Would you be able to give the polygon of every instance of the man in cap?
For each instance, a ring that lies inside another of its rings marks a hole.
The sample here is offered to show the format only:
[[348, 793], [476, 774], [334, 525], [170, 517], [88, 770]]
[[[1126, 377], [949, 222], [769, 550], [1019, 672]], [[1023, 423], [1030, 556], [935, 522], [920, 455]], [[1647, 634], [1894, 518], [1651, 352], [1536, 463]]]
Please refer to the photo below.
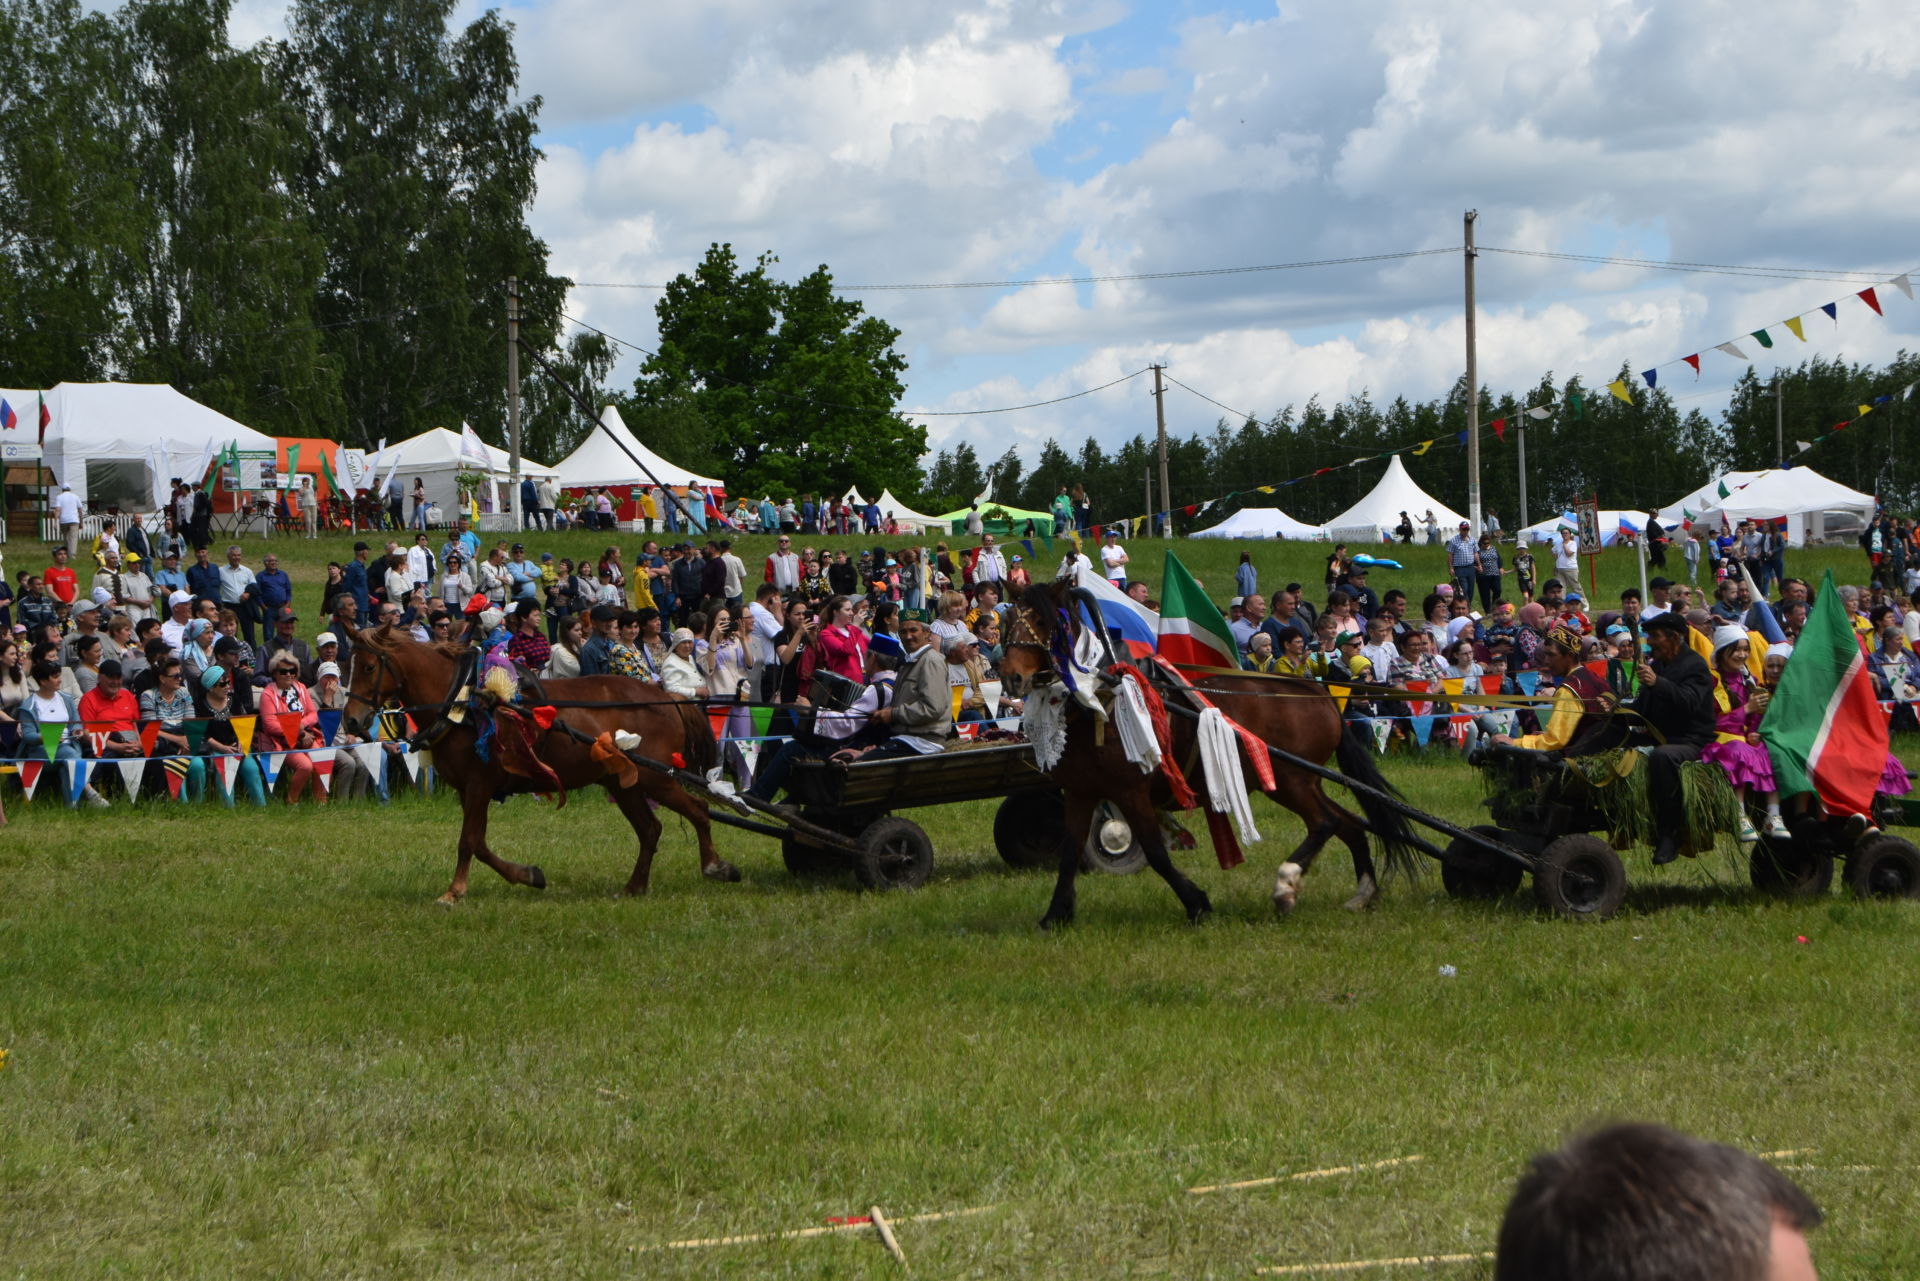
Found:
[[160, 634], [175, 656], [184, 656], [185, 632], [195, 599], [190, 592], [183, 589], [173, 592], [168, 598], [169, 616], [162, 624]]
[[[185, 574], [180, 566], [180, 551], [170, 547], [160, 556], [161, 566], [153, 575], [153, 582], [156, 593], [164, 593], [169, 596], [173, 591], [186, 590], [188, 586]], [[166, 596], [159, 596], [160, 603], [164, 606]]]
[[75, 665], [80, 644], [87, 639], [105, 640], [100, 628], [101, 616], [99, 606], [89, 598], [76, 604], [72, 617], [74, 630], [66, 635], [62, 640], [61, 665], [69, 667]]
[[896, 676], [904, 654], [900, 641], [885, 633], [876, 633], [863, 658], [869, 683], [844, 711], [822, 707], [812, 714], [810, 727], [805, 725], [758, 769], [746, 794], [769, 802], [785, 787], [795, 761], [804, 758], [823, 758], [843, 750], [863, 750], [888, 738], [888, 727], [876, 714], [894, 701]]
[[1652, 749], [1649, 760], [1649, 794], [1660, 836], [1652, 861], [1657, 865], [1672, 862], [1678, 855], [1684, 816], [1681, 791], [1680, 766], [1699, 757], [1702, 748], [1715, 739], [1715, 680], [1706, 662], [1688, 643], [1689, 623], [1669, 611], [1642, 621], [1652, 655], [1637, 664], [1639, 694], [1635, 701], [1636, 712], [1666, 740]]
[[1643, 618], [1649, 618], [1671, 610], [1672, 604], [1670, 599], [1671, 591], [1674, 585], [1670, 579], [1662, 576], [1656, 576], [1648, 582], [1649, 599], [1645, 602], [1641, 611]]
[[1477, 576], [1478, 546], [1467, 521], [1460, 521], [1455, 535], [1446, 544], [1451, 576], [1460, 595], [1472, 599]]
[[1355, 563], [1348, 572], [1344, 590], [1352, 600], [1354, 613], [1362, 618], [1369, 618], [1380, 609], [1380, 598], [1368, 585], [1369, 566]]
[[617, 638], [616, 631], [621, 611], [612, 604], [602, 603], [594, 605], [588, 615], [591, 634], [581, 647], [579, 657], [581, 677], [612, 674], [613, 648]]
[[[874, 720], [889, 727], [891, 736], [870, 754], [870, 758], [928, 754], [941, 751], [952, 731], [952, 695], [947, 676], [947, 657], [938, 650], [927, 624], [917, 619], [903, 620], [898, 637], [905, 656], [892, 703], [874, 712]], [[947, 639], [963, 651], [967, 641], [957, 636]]]
[[317, 658], [305, 642], [296, 635], [298, 616], [291, 606], [282, 609], [275, 618], [273, 634], [265, 640], [262, 658], [258, 666], [262, 674], [271, 672], [277, 655], [284, 652], [298, 664], [301, 682], [312, 685], [317, 678]]
[[1550, 628], [1540, 651], [1542, 665], [1558, 682], [1545, 725], [1540, 732], [1516, 738], [1496, 733], [1489, 741], [1541, 752], [1570, 752], [1576, 754], [1597, 749], [1596, 731], [1604, 727], [1618, 701], [1609, 685], [1580, 662], [1582, 639], [1574, 629], [1562, 624]]
[[[235, 637], [223, 636], [215, 643], [213, 654], [215, 665], [227, 673], [230, 686], [229, 714], [243, 716], [256, 714], [256, 687], [272, 683], [266, 674], [255, 676], [255, 669], [244, 662], [244, 646]], [[206, 693], [209, 687], [197, 679], [191, 689], [200, 715], [207, 715]]]

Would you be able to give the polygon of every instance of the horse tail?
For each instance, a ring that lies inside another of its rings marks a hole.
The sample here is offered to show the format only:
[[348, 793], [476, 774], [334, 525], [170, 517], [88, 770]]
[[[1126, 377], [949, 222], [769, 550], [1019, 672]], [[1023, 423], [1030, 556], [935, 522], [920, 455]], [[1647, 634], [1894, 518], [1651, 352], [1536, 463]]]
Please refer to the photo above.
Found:
[[680, 698], [676, 709], [682, 721], [685, 740], [684, 756], [688, 770], [704, 777], [719, 764], [719, 749], [710, 721], [699, 703]]
[[[1368, 827], [1380, 841], [1382, 862], [1388, 874], [1417, 879], [1423, 864], [1414, 841], [1418, 839], [1405, 815], [1378, 795], [1356, 790], [1352, 794], [1364, 816]], [[1369, 788], [1396, 798], [1402, 794], [1380, 771], [1369, 736], [1352, 722], [1344, 722], [1336, 756], [1338, 764], [1344, 775]]]

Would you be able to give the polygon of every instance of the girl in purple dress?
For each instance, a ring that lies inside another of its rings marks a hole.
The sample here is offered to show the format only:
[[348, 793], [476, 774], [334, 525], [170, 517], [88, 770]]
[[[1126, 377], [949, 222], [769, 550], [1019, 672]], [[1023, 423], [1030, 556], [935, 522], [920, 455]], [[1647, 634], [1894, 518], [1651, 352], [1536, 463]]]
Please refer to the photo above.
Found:
[[1785, 838], [1788, 834], [1781, 815], [1776, 782], [1768, 752], [1756, 733], [1769, 696], [1755, 684], [1749, 668], [1749, 639], [1744, 629], [1728, 624], [1714, 634], [1716, 687], [1716, 740], [1701, 751], [1701, 759], [1717, 762], [1725, 771], [1741, 803], [1740, 842], [1751, 843], [1759, 837], [1745, 811], [1750, 791], [1765, 803], [1767, 835]]

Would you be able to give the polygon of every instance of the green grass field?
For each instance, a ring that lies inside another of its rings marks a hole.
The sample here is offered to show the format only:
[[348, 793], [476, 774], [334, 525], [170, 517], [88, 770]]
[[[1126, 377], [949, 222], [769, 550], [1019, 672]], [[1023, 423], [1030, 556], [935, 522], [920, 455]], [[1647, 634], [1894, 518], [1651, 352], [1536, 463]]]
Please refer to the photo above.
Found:
[[[614, 900], [632, 862], [631, 833], [595, 792], [558, 810], [528, 797], [495, 809], [494, 847], [546, 868], [545, 893], [510, 888], [483, 868], [460, 908], [433, 905], [451, 870], [456, 808], [446, 796], [324, 811], [15, 807], [0, 840], [0, 1048], [0, 1272], [21, 1276], [890, 1276], [898, 1272], [869, 1232], [678, 1251], [664, 1242], [801, 1228], [881, 1204], [918, 1276], [1253, 1275], [1257, 1267], [1489, 1250], [1508, 1187], [1527, 1156], [1601, 1117], [1646, 1117], [1783, 1158], [1830, 1216], [1814, 1245], [1823, 1277], [1920, 1276], [1911, 1067], [1920, 1014], [1906, 980], [1919, 913], [1909, 905], [1760, 900], [1730, 854], [1656, 871], [1634, 852], [1628, 906], [1607, 924], [1580, 928], [1535, 915], [1525, 894], [1499, 906], [1451, 903], [1436, 880], [1391, 885], [1373, 913], [1346, 914], [1350, 861], [1331, 852], [1308, 879], [1296, 916], [1276, 922], [1266, 896], [1299, 825], [1266, 805], [1248, 866], [1222, 873], [1204, 849], [1182, 857], [1217, 909], [1196, 929], [1155, 876], [1083, 878], [1078, 925], [1056, 936], [1036, 930], [1051, 878], [1006, 870], [990, 846], [991, 803], [915, 811], [937, 846], [935, 880], [910, 896], [793, 881], [770, 840], [722, 829], [721, 850], [746, 872], [739, 886], [702, 881], [685, 827], [672, 820], [647, 900]], [[1457, 761], [1392, 760], [1388, 771], [1418, 805], [1461, 822], [1476, 815], [1477, 783]], [[1199, 1196], [1186, 1188], [1398, 1160], [1397, 1164]], [[1201, 576], [1226, 583], [1237, 547], [1182, 544]], [[1310, 580], [1311, 549], [1262, 549], [1261, 571]], [[584, 549], [603, 540], [576, 534], [531, 545]], [[1488, 1264], [1468, 1261], [1431, 1274], [1484, 1277]]]

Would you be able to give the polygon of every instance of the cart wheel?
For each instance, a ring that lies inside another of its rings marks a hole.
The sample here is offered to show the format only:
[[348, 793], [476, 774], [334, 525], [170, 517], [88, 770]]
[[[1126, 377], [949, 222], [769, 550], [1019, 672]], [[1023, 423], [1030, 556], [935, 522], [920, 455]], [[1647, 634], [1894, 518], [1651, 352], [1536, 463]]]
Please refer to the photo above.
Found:
[[1810, 847], [1807, 842], [1769, 836], [1763, 832], [1750, 854], [1750, 877], [1755, 888], [1765, 893], [1785, 897], [1816, 897], [1828, 893], [1834, 874], [1834, 860], [1828, 853]]
[[[1442, 883], [1450, 897], [1465, 899], [1489, 900], [1508, 897], [1518, 889], [1525, 870], [1520, 864], [1462, 838], [1456, 838], [1447, 848], [1441, 871]], [[1509, 834], [1497, 826], [1479, 825], [1470, 829], [1474, 834], [1506, 842]]]
[[1857, 898], [1920, 899], [1920, 850], [1903, 838], [1883, 834], [1870, 839], [1855, 849], [1847, 858], [1847, 883]]
[[867, 826], [858, 838], [858, 847], [853, 856], [854, 872], [863, 886], [873, 890], [913, 889], [923, 886], [931, 874], [933, 850], [927, 834], [914, 822], [896, 817], [884, 817]]
[[847, 858], [840, 852], [805, 841], [795, 833], [789, 832], [781, 836], [781, 851], [784, 863], [789, 873], [798, 878], [815, 878], [831, 876], [844, 870]]
[[1581, 834], [1560, 837], [1543, 849], [1534, 873], [1533, 886], [1536, 899], [1542, 908], [1569, 919], [1603, 920], [1611, 916], [1623, 902], [1626, 888], [1625, 870], [1619, 856], [1606, 842], [1594, 836]]
[[997, 809], [993, 832], [996, 848], [1005, 862], [1014, 868], [1057, 867], [1063, 850], [1068, 844], [1064, 812], [1064, 800], [1060, 793], [1049, 791], [1028, 791], [1006, 796]]

